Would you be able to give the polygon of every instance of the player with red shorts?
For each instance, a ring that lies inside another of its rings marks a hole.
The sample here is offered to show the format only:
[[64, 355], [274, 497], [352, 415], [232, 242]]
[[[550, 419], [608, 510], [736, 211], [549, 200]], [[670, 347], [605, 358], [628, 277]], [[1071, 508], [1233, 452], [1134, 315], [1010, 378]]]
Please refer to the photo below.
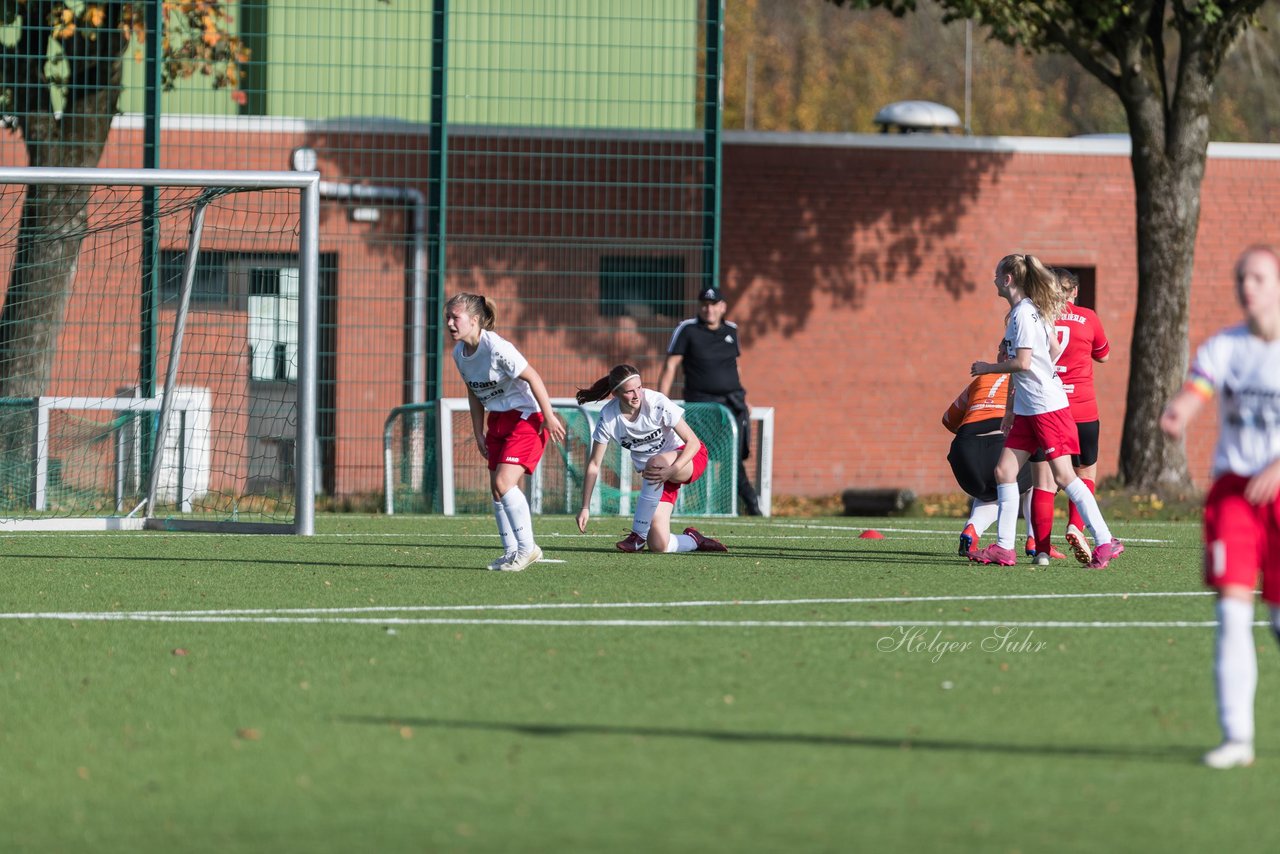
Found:
[[[611, 442], [617, 442], [629, 452], [634, 469], [643, 477], [633, 524], [632, 536], [643, 541], [651, 552], [728, 551], [722, 544], [689, 526], [681, 535], [671, 535], [670, 520], [680, 488], [699, 479], [706, 470], [708, 457], [705, 446], [684, 419], [683, 409], [660, 392], [644, 388], [637, 368], [625, 364], [615, 366], [608, 374], [576, 394], [579, 405], [610, 398], [601, 411], [592, 436], [593, 444], [583, 481], [582, 505], [577, 520], [579, 530], [585, 533], [590, 515], [591, 498], [607, 448]], [[625, 548], [619, 544], [622, 551], [639, 551], [639, 548]]]
[[[1075, 274], [1064, 268], [1053, 268], [1067, 300], [1054, 325], [1062, 349], [1055, 366], [1069, 403], [1071, 416], [1076, 424], [1079, 448], [1072, 458], [1073, 469], [1092, 494], [1095, 490], [1100, 428], [1098, 407], [1093, 379], [1093, 365], [1109, 359], [1110, 345], [1098, 315], [1091, 309], [1077, 304], [1079, 281]], [[1032, 515], [1037, 538], [1032, 552], [1061, 558], [1050, 541], [1057, 487], [1046, 466], [1039, 466], [1032, 498]], [[1065, 539], [1078, 560], [1087, 565], [1092, 558], [1091, 548], [1083, 533], [1084, 522], [1074, 502], [1069, 502], [1069, 515]]]
[[[493, 332], [495, 315], [492, 303], [478, 295], [464, 293], [453, 296], [445, 306], [445, 325], [456, 343], [451, 354], [467, 388], [473, 430], [480, 453], [486, 458], [490, 475], [493, 508], [504, 552], [487, 567], [492, 570], [520, 571], [541, 558], [543, 553], [534, 541], [530, 508], [519, 482], [536, 468], [548, 438], [558, 443], [564, 440], [566, 428], [554, 412], [542, 378], [512, 344]], [[488, 430], [484, 423], [488, 411]]]
[[973, 554], [970, 559], [983, 564], [1016, 565], [1016, 554], [1013, 549], [1018, 509], [1017, 473], [1034, 453], [1042, 451], [1057, 483], [1080, 508], [1085, 521], [1099, 544], [1089, 564], [1090, 568], [1104, 568], [1125, 549], [1111, 534], [1093, 496], [1072, 470], [1070, 455], [1079, 452], [1078, 439], [1065, 394], [1052, 365], [1059, 352], [1057, 337], [1043, 318], [1057, 316], [1065, 299], [1054, 274], [1031, 254], [1006, 255], [996, 267], [994, 282], [998, 294], [1010, 304], [1004, 343], [1006, 359], [994, 363], [976, 362], [971, 367], [972, 375], [1007, 373], [1012, 375], [1012, 420], [996, 470], [998, 510], [998, 542]]
[[1254, 760], [1254, 700], [1257, 682], [1257, 660], [1253, 634], [1254, 592], [1261, 574], [1263, 600], [1268, 606], [1271, 626], [1280, 638], [1280, 257], [1272, 247], [1258, 246], [1248, 249], [1235, 265], [1236, 293], [1245, 315], [1245, 323], [1219, 332], [1199, 348], [1186, 385], [1166, 406], [1159, 425], [1169, 437], [1180, 439], [1188, 423], [1208, 399], [1218, 398], [1219, 436], [1213, 459], [1214, 482], [1206, 499], [1203, 528], [1205, 543], [1204, 567], [1205, 583], [1217, 591], [1218, 628], [1215, 640], [1215, 690], [1224, 742], [1204, 756], [1205, 765], [1220, 769], [1251, 765]]

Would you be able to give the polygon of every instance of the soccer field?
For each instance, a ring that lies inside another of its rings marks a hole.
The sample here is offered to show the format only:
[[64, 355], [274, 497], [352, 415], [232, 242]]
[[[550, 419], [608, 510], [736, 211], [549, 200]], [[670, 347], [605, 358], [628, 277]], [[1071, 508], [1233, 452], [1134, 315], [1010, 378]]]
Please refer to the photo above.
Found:
[[[1280, 656], [1270, 632], [1259, 626], [1258, 764], [1220, 773], [1199, 766], [1199, 754], [1219, 740], [1212, 694], [1212, 604], [1199, 585], [1199, 531], [1192, 523], [1131, 522], [1114, 526], [1130, 548], [1112, 569], [1095, 573], [1063, 560], [1050, 567], [980, 568], [954, 556], [958, 520], [699, 520], [693, 524], [728, 544], [730, 554], [626, 555], [613, 550], [626, 522], [596, 519], [586, 537], [564, 516], [536, 520], [547, 561], [516, 575], [480, 569], [499, 552], [491, 518], [321, 517], [314, 538], [115, 533], [3, 535], [4, 604], [0, 630], [0, 837], [5, 851], [1024, 851], [1280, 850], [1280, 832], [1266, 820], [1280, 785]], [[873, 525], [885, 539], [856, 537]]]

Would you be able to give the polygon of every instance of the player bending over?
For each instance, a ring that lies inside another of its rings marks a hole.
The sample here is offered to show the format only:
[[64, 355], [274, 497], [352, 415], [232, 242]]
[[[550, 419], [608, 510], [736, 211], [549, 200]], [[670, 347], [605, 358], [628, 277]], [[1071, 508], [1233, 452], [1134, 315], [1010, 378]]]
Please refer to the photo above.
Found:
[[643, 476], [631, 535], [643, 539], [652, 552], [728, 551], [722, 544], [689, 527], [680, 535], [671, 535], [670, 520], [680, 486], [697, 481], [706, 469], [708, 456], [705, 447], [684, 419], [682, 409], [663, 394], [643, 387], [638, 370], [630, 365], [618, 365], [587, 389], [580, 389], [576, 396], [579, 404], [611, 398], [602, 409], [592, 437], [592, 452], [585, 473], [581, 508], [577, 517], [579, 530], [585, 533], [590, 515], [590, 500], [608, 444], [614, 440], [629, 451], [634, 469]]

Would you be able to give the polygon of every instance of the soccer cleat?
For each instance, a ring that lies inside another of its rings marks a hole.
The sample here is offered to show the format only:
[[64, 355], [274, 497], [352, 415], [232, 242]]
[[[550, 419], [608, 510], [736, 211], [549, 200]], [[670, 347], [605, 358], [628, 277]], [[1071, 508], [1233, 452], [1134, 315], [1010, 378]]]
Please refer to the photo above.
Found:
[[1029, 556], [1033, 557], [1037, 554], [1036, 547], [1036, 541], [1034, 537], [1029, 535], [1027, 538], [1025, 546], [1025, 553]]
[[979, 548], [979, 537], [973, 525], [967, 524], [961, 534], [959, 542], [958, 555], [962, 557], [968, 557], [971, 553]]
[[1092, 558], [1092, 551], [1080, 528], [1074, 525], [1069, 525], [1065, 534], [1066, 541], [1078, 561], [1087, 566]]
[[637, 553], [643, 550], [646, 545], [646, 539], [634, 531], [630, 531], [624, 540], [615, 543], [616, 548], [621, 551], [631, 553]]
[[704, 536], [693, 527], [688, 527], [682, 532], [687, 536], [692, 537], [697, 545], [697, 551], [716, 552], [728, 552], [727, 548], [720, 542], [712, 538]]
[[1034, 564], [1038, 566], [1049, 566], [1051, 562], [1051, 554], [1041, 552], [1037, 554], [1034, 559]]
[[1059, 551], [1051, 544], [1049, 548], [1048, 555], [1051, 559], [1058, 560], [1066, 559], [1066, 555]]
[[1247, 767], [1253, 765], [1255, 756], [1252, 744], [1248, 742], [1230, 741], [1224, 741], [1221, 745], [1205, 754], [1202, 758], [1203, 764], [1214, 769], [1228, 769], [1236, 767]]
[[533, 545], [527, 550], [520, 550], [506, 562], [499, 567], [500, 571], [509, 572], [519, 572], [541, 559], [543, 555], [542, 550], [537, 545]]
[[514, 552], [506, 552], [487, 565], [487, 570], [497, 571], [501, 570], [504, 564], [505, 564], [513, 559], [516, 553]]
[[1110, 542], [1099, 545], [1093, 551], [1091, 559], [1086, 568], [1095, 569], [1106, 568], [1110, 562], [1124, 552], [1125, 548], [1118, 539], [1113, 538]]
[[1013, 566], [1017, 564], [1017, 557], [1013, 549], [1001, 547], [996, 543], [968, 555], [971, 561], [986, 565], [995, 564], [1002, 566]]

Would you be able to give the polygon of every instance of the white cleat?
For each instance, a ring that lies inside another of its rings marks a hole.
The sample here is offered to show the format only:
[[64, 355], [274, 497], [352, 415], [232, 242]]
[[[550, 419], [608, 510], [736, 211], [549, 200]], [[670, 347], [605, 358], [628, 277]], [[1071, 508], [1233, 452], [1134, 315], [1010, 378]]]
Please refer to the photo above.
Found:
[[528, 550], [520, 550], [508, 560], [499, 567], [500, 571], [509, 572], [518, 572], [523, 570], [543, 557], [543, 552], [536, 544]]
[[495, 559], [487, 565], [487, 569], [493, 571], [498, 571], [502, 569], [504, 565], [515, 557], [516, 552], [507, 552]]
[[1247, 767], [1253, 765], [1255, 757], [1252, 743], [1235, 741], [1224, 741], [1221, 745], [1205, 754], [1202, 759], [1204, 765], [1216, 769], [1228, 769], [1238, 767]]
[[1049, 554], [1042, 552], [1035, 554], [1034, 563], [1037, 566], [1049, 566], [1051, 563], [1051, 559]]
[[1065, 535], [1065, 540], [1070, 547], [1074, 555], [1080, 563], [1087, 566], [1092, 558], [1092, 550], [1081, 529], [1074, 525], [1068, 525]]

